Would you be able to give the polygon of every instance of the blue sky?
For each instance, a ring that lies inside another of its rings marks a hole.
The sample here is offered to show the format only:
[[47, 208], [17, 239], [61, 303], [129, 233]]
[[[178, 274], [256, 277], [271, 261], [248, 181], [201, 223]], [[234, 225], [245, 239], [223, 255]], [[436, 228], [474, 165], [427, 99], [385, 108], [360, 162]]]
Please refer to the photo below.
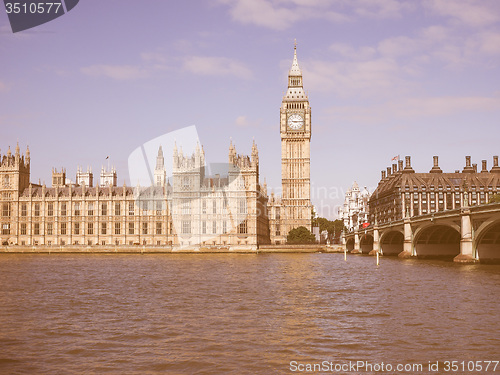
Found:
[[491, 168], [492, 156], [500, 154], [500, 2], [496, 0], [433, 0], [411, 1], [381, 0], [209, 0], [205, 1], [115, 0], [82, 0], [69, 14], [36, 28], [12, 35], [4, 9], [0, 12], [0, 145], [2, 155], [18, 141], [23, 151], [29, 143], [32, 157], [31, 180], [50, 182], [51, 167], [65, 167], [73, 180], [78, 166], [92, 166], [96, 177], [107, 155], [117, 168], [119, 184], [128, 179], [127, 158], [133, 150], [149, 140], [186, 126], [195, 125], [210, 162], [226, 162], [230, 136], [240, 153], [250, 154], [253, 137], [259, 148], [261, 180], [266, 178], [270, 191], [281, 187], [279, 109], [293, 55], [293, 41], [297, 38], [297, 51], [312, 109], [311, 174], [313, 202], [323, 216], [333, 217], [345, 191], [355, 180], [362, 186], [374, 187], [394, 155], [411, 155], [414, 169], [424, 172], [432, 167], [432, 155], [438, 155], [444, 172], [463, 168], [467, 154], [479, 165], [484, 158]]

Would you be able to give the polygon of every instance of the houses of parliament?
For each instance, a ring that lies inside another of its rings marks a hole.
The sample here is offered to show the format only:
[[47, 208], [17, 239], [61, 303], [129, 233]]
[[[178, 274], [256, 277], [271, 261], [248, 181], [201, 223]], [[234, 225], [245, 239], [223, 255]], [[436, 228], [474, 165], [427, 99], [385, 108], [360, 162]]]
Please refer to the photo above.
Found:
[[[30, 183], [30, 152], [28, 147], [22, 155], [18, 144], [12, 154], [10, 147], [5, 155], [0, 155], [0, 244], [31, 246], [115, 246], [146, 245], [150, 246], [234, 248], [256, 250], [260, 244], [284, 244], [291, 229], [301, 226], [311, 229], [310, 172], [311, 109], [304, 89], [295, 46], [292, 65], [288, 75], [288, 89], [282, 100], [280, 115], [282, 196], [268, 195], [266, 184], [260, 182], [258, 148], [254, 141], [250, 156], [237, 154], [236, 145], [229, 144], [227, 174], [208, 175], [205, 166], [205, 155], [202, 146], [198, 145], [192, 154], [185, 154], [176, 147], [172, 155], [164, 155], [161, 146], [158, 151], [152, 186], [140, 189], [124, 185], [119, 187], [116, 169], [102, 169], [99, 183], [95, 183], [92, 171], [78, 168], [75, 182], [68, 182], [65, 169], [52, 171], [52, 185]], [[172, 159], [172, 179], [166, 178], [165, 157]]]

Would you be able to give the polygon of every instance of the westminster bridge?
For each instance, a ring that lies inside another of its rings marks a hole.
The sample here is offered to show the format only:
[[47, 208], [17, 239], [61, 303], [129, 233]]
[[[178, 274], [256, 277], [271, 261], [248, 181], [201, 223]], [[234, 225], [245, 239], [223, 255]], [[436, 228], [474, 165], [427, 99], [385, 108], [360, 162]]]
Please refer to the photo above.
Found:
[[346, 234], [343, 240], [344, 247], [351, 253], [361, 253], [374, 255], [378, 252], [384, 255], [397, 255], [401, 257], [434, 258], [446, 258], [465, 263], [479, 261], [485, 263], [500, 263], [500, 203], [494, 203], [475, 206], [465, 207], [422, 215], [409, 217], [408, 212], [404, 219], [378, 225], [377, 222], [365, 228], [352, 231]]

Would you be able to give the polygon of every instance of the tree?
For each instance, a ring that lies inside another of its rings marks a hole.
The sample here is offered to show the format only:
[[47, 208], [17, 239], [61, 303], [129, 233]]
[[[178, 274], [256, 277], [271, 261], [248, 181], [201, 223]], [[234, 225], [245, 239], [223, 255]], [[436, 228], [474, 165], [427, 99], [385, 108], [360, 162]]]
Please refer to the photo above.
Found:
[[330, 241], [330, 243], [340, 243], [340, 236], [342, 231], [345, 227], [344, 226], [343, 221], [338, 219], [334, 221], [331, 221], [325, 218], [318, 217], [313, 220], [313, 226], [319, 226], [320, 232], [321, 234], [325, 229], [328, 233], [328, 238]]
[[500, 203], [500, 194], [494, 194], [490, 199], [489, 203]]
[[305, 227], [301, 226], [291, 230], [288, 234], [287, 239], [287, 243], [290, 244], [306, 244], [315, 243], [316, 241], [316, 237]]

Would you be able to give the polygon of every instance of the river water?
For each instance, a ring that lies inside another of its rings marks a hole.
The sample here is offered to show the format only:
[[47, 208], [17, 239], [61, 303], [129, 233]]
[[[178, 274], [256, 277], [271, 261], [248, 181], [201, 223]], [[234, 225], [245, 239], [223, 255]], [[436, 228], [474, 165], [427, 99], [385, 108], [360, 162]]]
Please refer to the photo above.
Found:
[[[383, 258], [377, 268], [374, 256], [349, 256], [345, 262], [343, 254], [169, 254], [146, 255], [86, 254], [26, 255], [0, 254], [0, 374], [274, 374], [315, 373], [378, 373], [461, 374], [500, 373], [500, 364], [493, 373], [494, 362], [484, 372], [486, 361], [500, 361], [500, 265], [460, 265], [453, 262]], [[448, 361], [457, 361], [455, 371], [447, 371]], [[483, 361], [480, 371], [476, 361]]]

